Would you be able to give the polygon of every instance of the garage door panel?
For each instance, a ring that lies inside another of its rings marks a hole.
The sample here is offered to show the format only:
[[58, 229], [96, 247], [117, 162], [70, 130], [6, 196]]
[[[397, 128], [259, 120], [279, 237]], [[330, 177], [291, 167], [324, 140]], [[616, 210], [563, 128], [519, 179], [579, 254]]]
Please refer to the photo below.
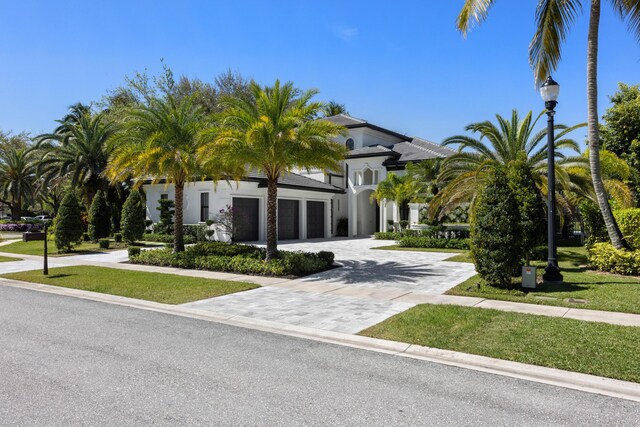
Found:
[[255, 198], [248, 198], [234, 197], [232, 202], [234, 211], [233, 225], [234, 229], [234, 239], [239, 242], [246, 241], [255, 241], [259, 240], [259, 199]]
[[307, 238], [325, 238], [325, 202], [311, 201], [307, 201], [307, 212], [306, 216], [307, 224]]
[[299, 200], [278, 199], [278, 240], [291, 240], [299, 238]]

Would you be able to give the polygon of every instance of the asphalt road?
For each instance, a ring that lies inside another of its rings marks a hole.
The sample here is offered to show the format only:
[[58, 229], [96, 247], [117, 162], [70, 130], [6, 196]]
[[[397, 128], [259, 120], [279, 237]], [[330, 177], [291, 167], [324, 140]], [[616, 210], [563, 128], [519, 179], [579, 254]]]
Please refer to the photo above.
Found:
[[580, 425], [640, 425], [640, 404], [622, 400], [426, 362], [135, 309], [32, 291], [0, 286], [0, 425], [129, 425], [152, 424], [177, 425]]

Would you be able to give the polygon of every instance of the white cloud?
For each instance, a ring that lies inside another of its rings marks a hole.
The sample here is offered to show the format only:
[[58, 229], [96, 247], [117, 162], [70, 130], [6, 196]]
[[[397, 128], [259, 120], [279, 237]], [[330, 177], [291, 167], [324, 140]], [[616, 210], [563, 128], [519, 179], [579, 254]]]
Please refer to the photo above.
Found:
[[353, 27], [338, 27], [333, 30], [336, 36], [345, 41], [349, 41], [353, 39], [358, 33], [358, 29]]

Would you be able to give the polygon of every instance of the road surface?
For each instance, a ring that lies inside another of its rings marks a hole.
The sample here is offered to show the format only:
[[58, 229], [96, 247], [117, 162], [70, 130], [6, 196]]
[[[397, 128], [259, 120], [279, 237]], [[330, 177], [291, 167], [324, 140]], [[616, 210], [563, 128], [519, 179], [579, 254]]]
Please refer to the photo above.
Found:
[[130, 308], [0, 285], [0, 425], [61, 425], [80, 424], [141, 425], [150, 424], [173, 425], [584, 425], [640, 425], [640, 404], [628, 401], [427, 362]]

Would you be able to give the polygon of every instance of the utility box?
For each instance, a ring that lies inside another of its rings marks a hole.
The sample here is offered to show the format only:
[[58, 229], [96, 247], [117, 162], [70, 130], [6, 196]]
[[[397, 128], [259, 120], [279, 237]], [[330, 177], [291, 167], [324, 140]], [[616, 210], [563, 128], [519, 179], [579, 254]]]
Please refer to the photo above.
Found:
[[522, 269], [522, 287], [528, 289], [535, 289], [537, 285], [537, 267], [529, 266], [523, 266]]

